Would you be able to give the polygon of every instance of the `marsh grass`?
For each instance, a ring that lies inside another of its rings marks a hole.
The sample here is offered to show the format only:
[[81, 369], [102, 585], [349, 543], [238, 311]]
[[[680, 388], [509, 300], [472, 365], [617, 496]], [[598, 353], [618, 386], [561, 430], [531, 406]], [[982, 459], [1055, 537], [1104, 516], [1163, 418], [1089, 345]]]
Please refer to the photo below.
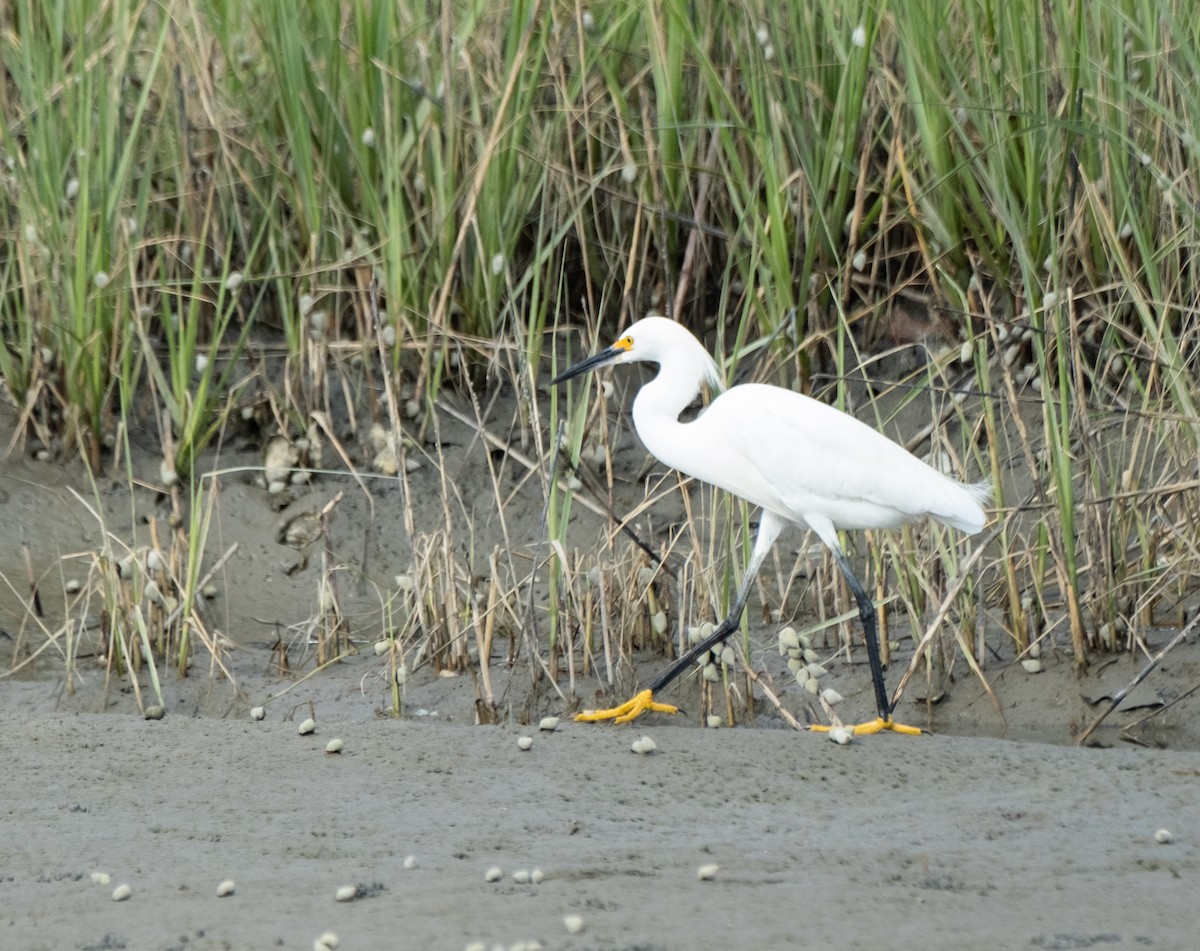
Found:
[[[594, 671], [612, 687], [638, 649], [680, 650], [688, 627], [725, 611], [751, 541], [753, 512], [672, 477], [651, 480], [629, 520], [654, 558], [617, 531], [581, 538], [573, 517], [580, 505], [626, 517], [629, 476], [612, 465], [631, 381], [616, 381], [616, 400], [591, 383], [542, 396], [547, 376], [653, 307], [695, 328], [723, 361], [729, 380], [766, 380], [810, 391], [868, 420], [955, 476], [993, 481], [996, 530], [977, 576], [955, 585], [968, 544], [922, 527], [874, 540], [847, 539], [886, 604], [888, 639], [916, 638], [951, 588], [956, 636], [923, 650], [928, 670], [1062, 649], [1080, 667], [1098, 651], [1143, 649], [1155, 625], [1180, 623], [1197, 575], [1197, 186], [1200, 38], [1188, 4], [843, 4], [582, 4], [526, 0], [501, 9], [479, 0], [418, 4], [113, 0], [96, 8], [17, 0], [0, 11], [0, 194], [0, 376], [21, 420], [13, 445], [51, 457], [82, 454], [94, 470], [124, 471], [131, 430], [157, 433], [163, 488], [176, 499], [170, 583], [189, 622], [164, 641], [143, 611], [152, 654], [184, 671], [200, 615], [191, 609], [208, 550], [198, 460], [234, 424], [325, 447], [366, 487], [353, 439], [380, 424], [410, 493], [409, 457], [437, 472], [442, 524], [425, 531], [406, 507], [403, 528], [412, 540], [411, 593], [376, 578], [382, 609], [370, 624], [396, 640], [389, 664], [477, 672], [484, 706], [500, 702], [490, 668], [499, 642], [575, 702], [578, 674]], [[446, 471], [437, 433], [449, 418], [467, 421], [544, 495], [546, 544], [538, 555], [505, 514], [514, 491], [488, 454], [499, 532], [484, 543]], [[847, 602], [835, 569], [804, 550], [780, 553], [758, 586], [768, 623], [815, 612], [833, 618]], [[323, 564], [318, 664], [353, 648], [355, 620], [338, 612], [339, 563]], [[128, 633], [141, 592], [125, 593], [102, 549], [90, 590]], [[651, 500], [681, 492], [682, 519], [664, 532]], [[133, 670], [144, 658], [124, 632], [111, 655]], [[853, 653], [850, 628], [841, 625], [826, 649]], [[669, 615], [668, 638], [652, 635], [657, 613]], [[545, 584], [547, 609], [534, 610], [533, 588]]]

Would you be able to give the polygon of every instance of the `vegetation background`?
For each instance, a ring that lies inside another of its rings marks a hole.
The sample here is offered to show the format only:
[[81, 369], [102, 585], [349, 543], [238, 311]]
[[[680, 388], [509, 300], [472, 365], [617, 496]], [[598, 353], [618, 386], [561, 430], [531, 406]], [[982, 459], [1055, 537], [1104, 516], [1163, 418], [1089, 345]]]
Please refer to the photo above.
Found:
[[[498, 629], [531, 629], [553, 676], [579, 636], [589, 656], [595, 627], [609, 656], [663, 636], [661, 600], [716, 614], [730, 599], [754, 515], [728, 499], [691, 506], [678, 532], [649, 549], [572, 530], [571, 505], [622, 510], [609, 429], [622, 427], [609, 393], [544, 393], [550, 373], [653, 308], [701, 334], [732, 379], [759, 379], [803, 389], [873, 422], [949, 472], [996, 485], [994, 529], [977, 549], [921, 528], [876, 540], [872, 583], [895, 593], [917, 641], [931, 607], [956, 617], [950, 650], [975, 665], [989, 653], [1036, 662], [1045, 649], [1065, 650], [1080, 667], [1101, 651], [1149, 651], [1164, 629], [1186, 624], [1199, 586], [1197, 360], [1200, 21], [1189, 2], [974, 0], [937, 4], [871, 2], [729, 3], [710, 0], [323, 2], [196, 0], [10, 0], [0, 10], [0, 373], [19, 420], [13, 448], [52, 459], [80, 455], [94, 471], [131, 475], [133, 453], [155, 452], [173, 517], [149, 545], [108, 536], [76, 606], [100, 604], [117, 663], [173, 658], [183, 671], [198, 634], [219, 655], [201, 612], [206, 576], [220, 552], [207, 552], [209, 452], [237, 431], [260, 440], [271, 490], [324, 470], [410, 475], [446, 420], [465, 420], [539, 476], [547, 543], [530, 565], [468, 547], [453, 486], [435, 479], [452, 545], [425, 538], [411, 573], [381, 583], [376, 620], [399, 681], [412, 663], [476, 664]], [[332, 596], [319, 595], [323, 664], [344, 650], [348, 627]], [[839, 604], [837, 572], [816, 564], [806, 593]], [[550, 607], [531, 619], [524, 592], [545, 563]], [[646, 498], [688, 490], [666, 478]], [[784, 577], [773, 604], [795, 594]], [[496, 507], [510, 497], [494, 479]]]

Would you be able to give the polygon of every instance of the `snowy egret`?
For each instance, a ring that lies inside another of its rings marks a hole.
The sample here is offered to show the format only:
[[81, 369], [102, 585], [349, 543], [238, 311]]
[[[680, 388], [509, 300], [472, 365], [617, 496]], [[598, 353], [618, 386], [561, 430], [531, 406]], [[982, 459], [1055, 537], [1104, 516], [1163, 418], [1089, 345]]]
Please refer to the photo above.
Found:
[[552, 380], [553, 386], [605, 365], [645, 361], [659, 364], [659, 373], [639, 390], [631, 410], [636, 430], [647, 450], [665, 465], [762, 507], [753, 551], [729, 617], [632, 699], [614, 709], [582, 712], [576, 719], [627, 722], [647, 711], [674, 713], [678, 708], [654, 701], [654, 696], [715, 645], [736, 631], [754, 579], [779, 532], [788, 524], [811, 528], [831, 551], [857, 602], [867, 648], [877, 708], [877, 719], [853, 727], [857, 733], [922, 731], [893, 722], [877, 642], [875, 609], [839, 544], [838, 530], [893, 528], [927, 516], [970, 535], [981, 531], [986, 521], [981, 504], [991, 497], [988, 483], [965, 484], [946, 477], [876, 430], [839, 410], [801, 394], [769, 384], [741, 384], [724, 391], [694, 420], [680, 423], [680, 414], [699, 394], [702, 382], [720, 392], [723, 388], [718, 367], [703, 345], [683, 326], [663, 317], [649, 316], [633, 324], [613, 345], [571, 367]]

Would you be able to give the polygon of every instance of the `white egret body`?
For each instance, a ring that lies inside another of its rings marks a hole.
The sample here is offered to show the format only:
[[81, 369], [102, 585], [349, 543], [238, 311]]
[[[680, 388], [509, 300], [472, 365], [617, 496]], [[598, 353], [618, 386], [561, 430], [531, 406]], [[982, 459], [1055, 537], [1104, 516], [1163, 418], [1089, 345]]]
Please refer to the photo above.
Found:
[[731, 614], [708, 639], [687, 652], [632, 701], [615, 710], [581, 714], [583, 719], [632, 719], [648, 708], [673, 712], [669, 705], [653, 703], [652, 697], [704, 653], [736, 630], [755, 576], [780, 531], [789, 523], [811, 528], [833, 553], [856, 598], [865, 633], [879, 718], [859, 728], [860, 732], [899, 728], [892, 723], [878, 650], [874, 607], [855, 576], [839, 544], [837, 530], [894, 528], [926, 516], [971, 535], [983, 529], [986, 517], [980, 504], [990, 496], [988, 484], [967, 485], [942, 475], [885, 436], [851, 416], [802, 394], [768, 384], [741, 384], [723, 392], [692, 422], [679, 422], [680, 414], [697, 396], [703, 383], [722, 390], [718, 367], [699, 341], [681, 325], [662, 317], [647, 317], [633, 324], [614, 345], [559, 374], [553, 385], [607, 364], [643, 361], [659, 364], [659, 374], [639, 390], [632, 409], [636, 431], [649, 452], [666, 465], [762, 507], [757, 539]]

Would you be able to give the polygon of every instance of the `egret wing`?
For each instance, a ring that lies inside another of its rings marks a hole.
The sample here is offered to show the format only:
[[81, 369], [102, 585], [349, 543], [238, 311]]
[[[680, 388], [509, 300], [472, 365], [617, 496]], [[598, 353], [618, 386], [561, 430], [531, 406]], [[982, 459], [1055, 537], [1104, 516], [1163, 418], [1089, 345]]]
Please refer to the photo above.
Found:
[[878, 431], [833, 407], [791, 391], [771, 386], [750, 384], [735, 387], [716, 400], [694, 425], [703, 430], [702, 442], [719, 447], [719, 462], [709, 474], [690, 473], [798, 522], [808, 515], [826, 516], [838, 528], [887, 527], [927, 514], [937, 514], [937, 494], [953, 483]]

